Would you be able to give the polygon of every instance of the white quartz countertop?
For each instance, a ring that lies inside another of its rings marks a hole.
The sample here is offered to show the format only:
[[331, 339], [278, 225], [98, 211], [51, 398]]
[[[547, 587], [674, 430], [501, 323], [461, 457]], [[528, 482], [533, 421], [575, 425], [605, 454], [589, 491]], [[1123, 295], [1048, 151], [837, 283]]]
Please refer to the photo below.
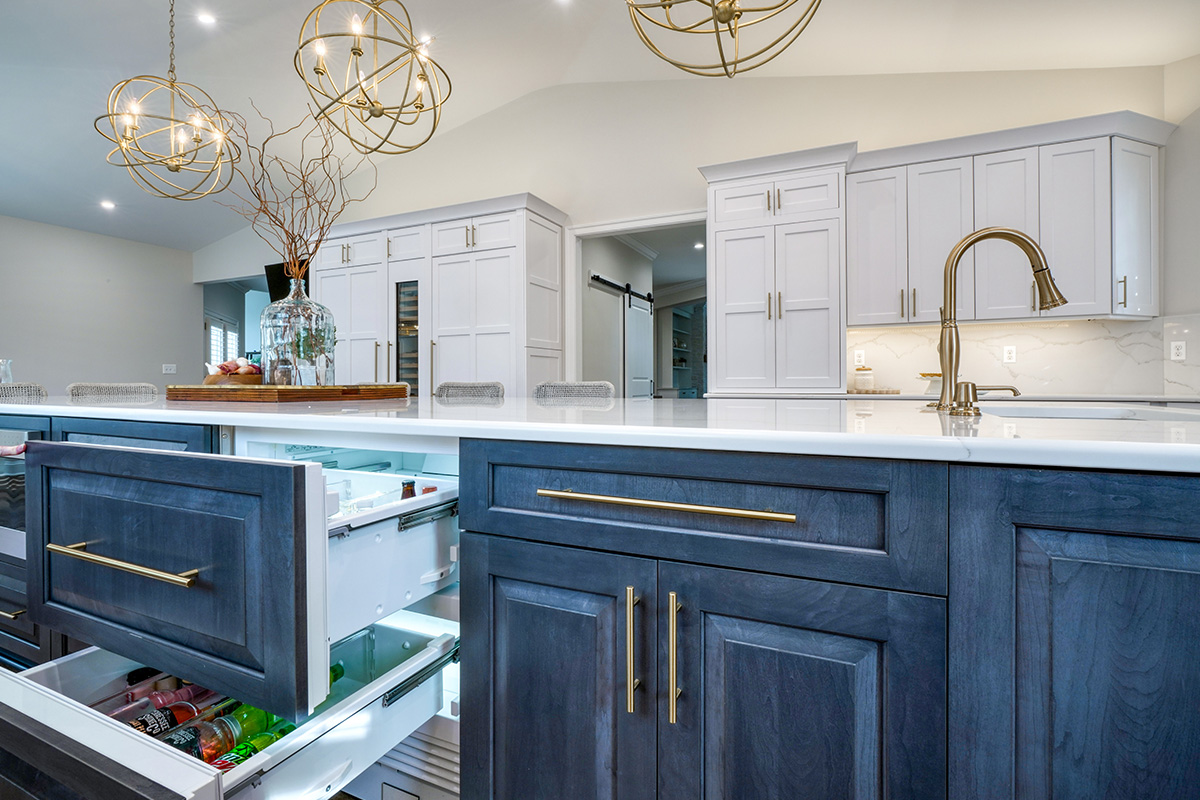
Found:
[[953, 417], [931, 411], [923, 401], [818, 399], [792, 400], [754, 399], [616, 400], [610, 408], [546, 407], [526, 398], [506, 398], [501, 407], [450, 406], [413, 400], [306, 403], [239, 403], [160, 401], [146, 404], [76, 404], [63, 397], [32, 405], [0, 404], [0, 414], [83, 417], [233, 426], [238, 437], [249, 433], [299, 437], [320, 433], [362, 446], [374, 436], [415, 438], [455, 448], [460, 437], [754, 452], [893, 458], [958, 462], [1200, 473], [1200, 409], [1147, 403], [1118, 403], [1007, 401], [983, 402], [984, 414], [977, 418]]

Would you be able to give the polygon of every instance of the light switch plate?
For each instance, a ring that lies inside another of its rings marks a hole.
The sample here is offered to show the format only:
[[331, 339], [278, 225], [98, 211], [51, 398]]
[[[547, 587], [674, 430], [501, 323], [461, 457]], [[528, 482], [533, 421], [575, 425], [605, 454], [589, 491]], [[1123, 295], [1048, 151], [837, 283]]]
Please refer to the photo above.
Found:
[[162, 364], [162, 374], [177, 374], [177, 364]]

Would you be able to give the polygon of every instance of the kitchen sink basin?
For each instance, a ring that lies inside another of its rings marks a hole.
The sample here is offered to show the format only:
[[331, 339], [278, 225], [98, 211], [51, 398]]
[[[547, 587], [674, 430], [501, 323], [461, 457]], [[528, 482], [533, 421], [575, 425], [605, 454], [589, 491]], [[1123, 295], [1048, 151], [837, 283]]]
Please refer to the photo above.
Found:
[[985, 414], [1009, 418], [1082, 419], [1180, 422], [1200, 422], [1200, 410], [1194, 410], [1156, 406], [1138, 405], [1027, 404], [1019, 402], [1007, 402], [990, 404], [980, 404], [980, 410]]

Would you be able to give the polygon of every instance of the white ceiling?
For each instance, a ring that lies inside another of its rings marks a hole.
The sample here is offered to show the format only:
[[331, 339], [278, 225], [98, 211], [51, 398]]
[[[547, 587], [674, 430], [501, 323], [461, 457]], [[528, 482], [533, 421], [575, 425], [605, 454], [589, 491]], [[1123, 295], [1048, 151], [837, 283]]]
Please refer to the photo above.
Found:
[[[0, 214], [189, 250], [197, 249], [244, 226], [241, 217], [209, 200], [182, 202], [155, 198], [138, 189], [122, 170], [105, 164], [106, 142], [92, 127], [113, 84], [135, 74], [166, 74], [167, 0], [4, 0], [0, 5], [0, 59], [5, 75], [0, 94]], [[765, 68], [735, 80], [785, 76], [1163, 65], [1200, 53], [1200, 0], [824, 0], [814, 22], [792, 48]], [[431, 53], [448, 71], [454, 87], [441, 124], [446, 130], [538, 89], [562, 83], [649, 80], [725, 80], [689, 76], [656, 59], [636, 38], [622, 0], [409, 0], [407, 6], [418, 33], [436, 37]], [[177, 71], [180, 80], [200, 85], [223, 107], [250, 114], [250, 97], [275, 121], [297, 120], [308, 96], [291, 65], [299, 28], [315, 0], [177, 0]], [[210, 29], [195, 20], [201, 10], [214, 14], [219, 22]], [[118, 211], [106, 212], [97, 205], [103, 197], [118, 202]]]

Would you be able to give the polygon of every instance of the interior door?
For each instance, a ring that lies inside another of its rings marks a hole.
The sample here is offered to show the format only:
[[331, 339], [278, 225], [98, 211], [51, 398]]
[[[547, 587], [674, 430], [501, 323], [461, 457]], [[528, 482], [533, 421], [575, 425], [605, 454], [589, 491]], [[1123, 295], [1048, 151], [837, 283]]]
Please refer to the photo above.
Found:
[[652, 307], [650, 303], [627, 294], [624, 304], [623, 333], [623, 370], [624, 396], [628, 398], [647, 398], [653, 396], [653, 328]]

